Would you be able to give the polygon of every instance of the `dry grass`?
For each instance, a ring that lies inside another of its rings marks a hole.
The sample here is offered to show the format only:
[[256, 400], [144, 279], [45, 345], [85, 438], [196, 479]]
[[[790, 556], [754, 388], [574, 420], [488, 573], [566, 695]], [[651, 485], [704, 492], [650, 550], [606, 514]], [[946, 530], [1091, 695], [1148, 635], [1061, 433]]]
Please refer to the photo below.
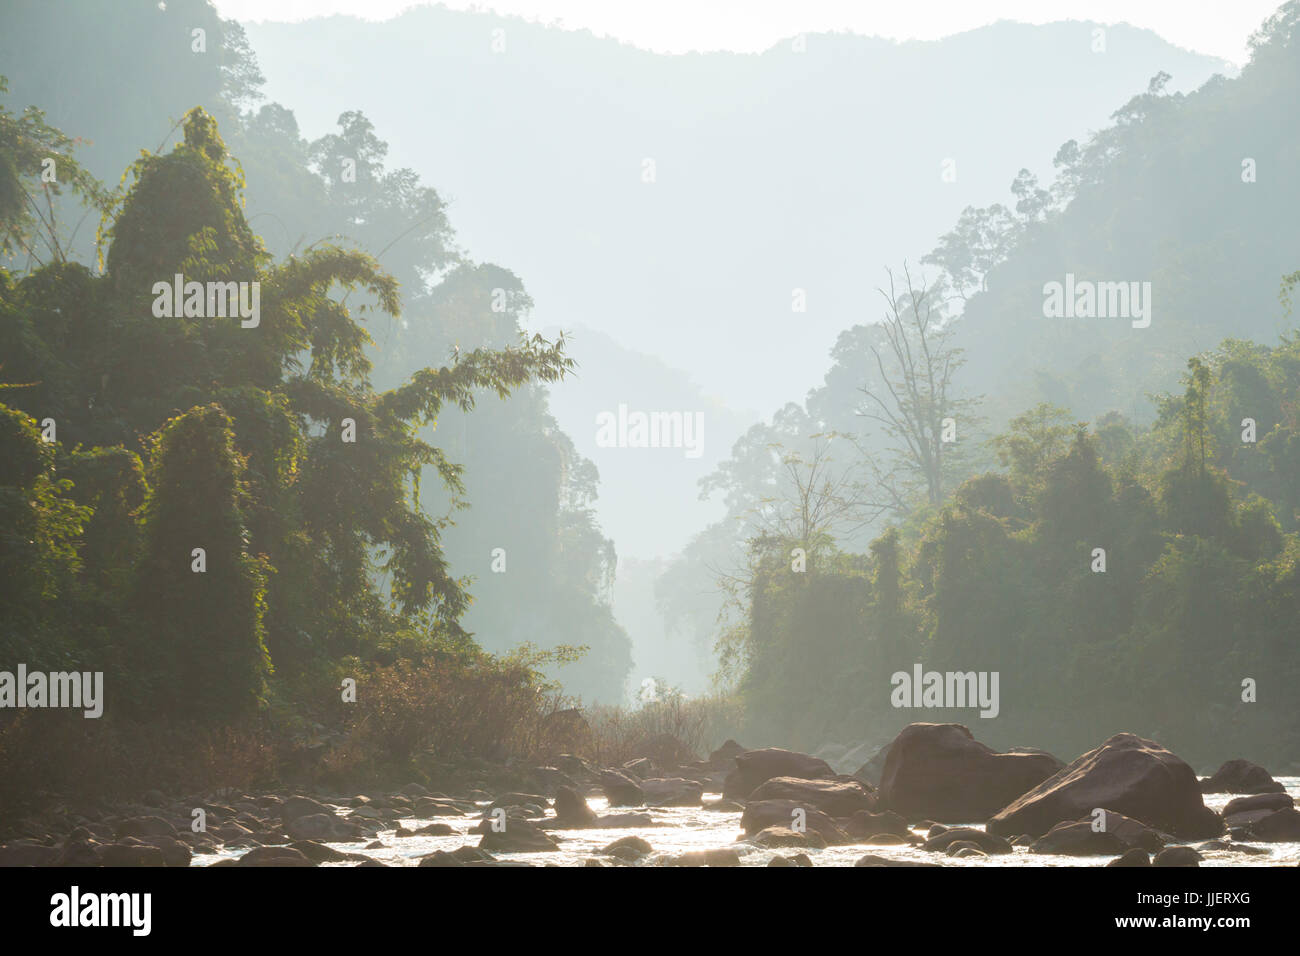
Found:
[[[643, 755], [663, 765], [705, 757], [729, 736], [734, 736], [740, 723], [740, 708], [733, 699], [717, 696], [690, 698], [671, 693], [659, 700], [645, 703], [636, 709], [602, 706], [592, 708], [586, 715], [591, 731], [588, 757], [603, 766], [616, 766]], [[669, 741], [676, 741], [681, 747], [675, 748]]]

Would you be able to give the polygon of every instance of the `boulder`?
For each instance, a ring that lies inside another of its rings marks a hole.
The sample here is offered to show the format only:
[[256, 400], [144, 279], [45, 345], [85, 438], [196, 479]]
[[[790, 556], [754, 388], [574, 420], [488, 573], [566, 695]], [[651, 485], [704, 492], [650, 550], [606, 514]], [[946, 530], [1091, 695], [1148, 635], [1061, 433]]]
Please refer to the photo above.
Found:
[[291, 840], [311, 840], [316, 842], [358, 840], [364, 838], [364, 833], [360, 827], [330, 814], [315, 813], [298, 817], [287, 824], [285, 829]]
[[597, 852], [602, 854], [615, 856], [625, 859], [636, 859], [652, 852], [652, 845], [641, 837], [629, 836], [614, 841]]
[[1204, 805], [1195, 774], [1187, 764], [1157, 743], [1126, 733], [1114, 735], [1097, 748], [1085, 754], [1002, 809], [987, 824], [991, 832], [1009, 836], [1024, 833], [1039, 837], [1059, 823], [1076, 821], [1090, 816], [1095, 808], [1106, 808], [1182, 838], [1211, 838], [1223, 832], [1223, 819]]
[[521, 821], [511, 821], [502, 832], [495, 832], [490, 829], [484, 833], [478, 847], [488, 851], [517, 853], [524, 852], [552, 852], [558, 850], [558, 843], [548, 833], [529, 823]]
[[286, 799], [280, 807], [280, 820], [286, 824], [301, 817], [309, 815], [323, 814], [332, 816], [334, 812], [332, 808], [323, 804], [316, 800], [305, 796], [295, 795]]
[[616, 770], [600, 770], [599, 775], [600, 783], [610, 806], [639, 806], [645, 804], [645, 796], [638, 781], [626, 773]]
[[1250, 830], [1257, 839], [1270, 842], [1281, 842], [1300, 841], [1300, 812], [1291, 807], [1275, 811], [1252, 824]]
[[67, 867], [96, 867], [101, 865], [99, 854], [100, 845], [90, 840], [70, 840], [66, 842], [58, 859], [56, 865]]
[[701, 806], [703, 801], [703, 786], [698, 782], [679, 777], [671, 778], [650, 778], [639, 781], [644, 802], [651, 805], [668, 807]]
[[1284, 792], [1284, 786], [1275, 780], [1266, 769], [1243, 759], [1238, 758], [1224, 763], [1210, 778], [1200, 781], [1199, 785], [1202, 793], [1225, 793], [1252, 794]]
[[1188, 846], [1174, 846], [1164, 848], [1155, 855], [1151, 865], [1155, 867], [1197, 867], [1202, 857], [1198, 851]]
[[237, 865], [243, 867], [311, 867], [317, 864], [301, 851], [288, 846], [262, 846], [250, 850], [238, 859]]
[[107, 867], [162, 867], [167, 865], [163, 851], [156, 847], [141, 843], [116, 843], [102, 846], [98, 854], [101, 865]]
[[843, 827], [851, 836], [867, 838], [884, 834], [895, 835], [908, 840], [913, 836], [904, 819], [892, 810], [876, 813], [864, 810], [854, 813]]
[[905, 728], [892, 742], [883, 768], [878, 796], [879, 805], [913, 818], [920, 816], [951, 823], [983, 821], [1057, 772], [1062, 766], [1053, 756], [1039, 752], [998, 752], [974, 739], [969, 729], [961, 724], [914, 723]]
[[487, 808], [488, 812], [500, 808], [523, 808], [534, 814], [542, 814], [550, 805], [550, 801], [543, 795], [515, 792], [511, 792], [502, 795], [493, 801]]
[[464, 867], [466, 864], [452, 854], [441, 850], [439, 850], [422, 857], [418, 865], [420, 867]]
[[794, 847], [819, 849], [827, 847], [827, 841], [814, 830], [800, 832], [784, 826], [770, 826], [748, 838], [750, 843], [767, 848]]
[[[330, 862], [360, 861], [366, 858], [362, 855], [346, 853], [325, 845], [311, 841], [298, 841], [285, 848], [262, 848], [266, 849], [292, 849], [297, 851], [313, 863]], [[383, 848], [383, 843], [367, 845], [366, 849]]]
[[853, 840], [825, 813], [790, 800], [765, 800], [748, 803], [741, 817], [741, 826], [747, 836], [752, 836], [769, 827], [792, 827], [798, 818], [795, 811], [802, 811], [802, 820], [807, 830], [819, 833], [828, 845], [846, 845]]
[[120, 839], [126, 837], [141, 838], [149, 836], [168, 836], [176, 839], [179, 832], [169, 821], [157, 816], [143, 816], [121, 820], [115, 828], [115, 836]]
[[707, 762], [710, 768], [717, 770], [731, 770], [735, 765], [734, 761], [736, 757], [745, 752], [745, 748], [733, 739], [728, 739], [717, 749], [712, 751]]
[[644, 779], [653, 775], [655, 771], [654, 763], [647, 757], [643, 757], [625, 762], [621, 767], [621, 771], [634, 778], [639, 780]]
[[1222, 812], [1225, 818], [1232, 816], [1239, 813], [1263, 810], [1272, 811], [1292, 808], [1294, 804], [1293, 798], [1285, 792], [1277, 793], [1272, 792], [1234, 798], [1225, 805]]
[[595, 811], [591, 809], [584, 798], [571, 788], [562, 786], [557, 790], [554, 806], [556, 813], [556, 818], [555, 822], [559, 825], [571, 827], [593, 826], [598, 816]]
[[1151, 866], [1148, 851], [1135, 847], [1126, 851], [1105, 865], [1109, 867], [1147, 867]]
[[906, 860], [896, 860], [878, 856], [879, 855], [868, 854], [858, 859], [854, 865], [856, 867], [934, 867], [943, 865], [935, 863]]
[[162, 852], [165, 865], [171, 867], [186, 867], [190, 865], [192, 857], [192, 852], [189, 846], [172, 837], [164, 836], [141, 837], [141, 843], [156, 847]]
[[0, 847], [0, 867], [41, 867], [57, 865], [61, 855], [60, 848], [30, 843], [12, 843]]
[[1115, 834], [1094, 830], [1091, 820], [1058, 824], [1030, 845], [1030, 852], [1037, 854], [1054, 854], [1078, 856], [1095, 855], [1114, 855], [1128, 848]]
[[950, 845], [957, 842], [968, 842], [987, 854], [1009, 854], [1014, 852], [1010, 843], [1003, 838], [972, 827], [953, 827], [931, 836], [923, 844], [922, 849], [933, 852], [947, 851]]
[[707, 850], [687, 852], [673, 859], [670, 864], [676, 866], [709, 867], [732, 867], [740, 865], [740, 858], [738, 852], [732, 848], [716, 848]]
[[824, 760], [805, 754], [778, 748], [745, 751], [735, 757], [736, 772], [729, 776], [724, 796], [746, 798], [763, 783], [775, 777], [789, 777], [803, 779], [835, 779], [836, 773]]
[[817, 809], [833, 817], [849, 817], [861, 811], [869, 812], [874, 809], [874, 797], [863, 784], [855, 780], [817, 779], [806, 779], [794, 777], [774, 777], [759, 785], [749, 796], [750, 801], [775, 800], [788, 800], [812, 809]]

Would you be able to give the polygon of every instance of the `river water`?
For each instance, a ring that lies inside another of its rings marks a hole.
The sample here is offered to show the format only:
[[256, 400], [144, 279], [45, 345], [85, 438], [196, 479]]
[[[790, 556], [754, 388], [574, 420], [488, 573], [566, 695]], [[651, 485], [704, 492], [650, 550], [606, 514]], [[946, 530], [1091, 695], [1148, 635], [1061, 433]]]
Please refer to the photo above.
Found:
[[[651, 818], [660, 825], [649, 827], [549, 831], [560, 843], [560, 851], [540, 853], [493, 853], [497, 859], [576, 867], [592, 857], [609, 860], [597, 851], [619, 838], [635, 835], [647, 840], [655, 851], [635, 865], [662, 865], [686, 852], [726, 847], [736, 848], [743, 866], [765, 866], [773, 856], [806, 852], [816, 866], [852, 866], [861, 856], [872, 854], [889, 859], [938, 862], [948, 866], [1104, 866], [1112, 857], [1079, 857], [1030, 853], [1026, 847], [1016, 847], [1013, 854], [959, 859], [910, 847], [858, 844], [806, 850], [760, 848], [736, 840], [742, 836], [739, 812], [718, 812], [698, 807], [650, 809]], [[417, 866], [422, 857], [436, 850], [452, 851], [464, 845], [477, 846], [481, 836], [466, 832], [480, 821], [475, 817], [402, 818], [401, 825], [411, 831], [432, 822], [448, 823], [458, 831], [455, 835], [397, 837], [393, 829], [382, 830], [375, 838], [384, 843], [384, 849], [362, 849], [369, 841], [327, 844], [343, 852], [361, 854], [391, 866]], [[1255, 841], [1251, 845], [1270, 851], [1265, 855], [1203, 849], [1201, 866], [1272, 866], [1300, 864], [1300, 842], [1270, 843]], [[245, 847], [194, 857], [192, 865], [200, 866], [243, 855]], [[1278, 777], [1289, 793], [1300, 805], [1300, 777]], [[1206, 794], [1205, 805], [1220, 811], [1234, 795]], [[610, 811], [603, 796], [587, 799], [592, 809], [602, 814]], [[322, 864], [328, 866], [354, 866], [355, 861]], [[705, 800], [717, 799], [720, 794], [706, 794]], [[1189, 841], [1194, 847], [1205, 841]]]

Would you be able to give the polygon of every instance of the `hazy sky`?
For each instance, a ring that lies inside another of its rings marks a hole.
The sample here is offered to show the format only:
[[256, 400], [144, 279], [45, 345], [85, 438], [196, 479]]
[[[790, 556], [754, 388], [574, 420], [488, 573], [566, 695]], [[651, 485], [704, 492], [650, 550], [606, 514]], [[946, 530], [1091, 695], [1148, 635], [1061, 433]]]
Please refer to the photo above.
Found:
[[[1176, 45], [1243, 64], [1247, 58], [1247, 37], [1281, 4], [1281, 0], [1215, 0], [1196, 4], [1183, 0], [833, 0], [490, 0], [478, 3], [450, 0], [444, 6], [459, 9], [480, 8], [607, 35], [659, 52], [724, 49], [742, 52], [762, 51], [778, 40], [800, 33], [844, 29], [896, 39], [935, 39], [1002, 19], [1036, 23], [1075, 19], [1112, 23], [1125, 22], [1150, 29]], [[417, 3], [412, 0], [214, 0], [221, 15], [242, 20], [295, 20], [336, 13], [349, 13], [369, 19], [386, 19]]]

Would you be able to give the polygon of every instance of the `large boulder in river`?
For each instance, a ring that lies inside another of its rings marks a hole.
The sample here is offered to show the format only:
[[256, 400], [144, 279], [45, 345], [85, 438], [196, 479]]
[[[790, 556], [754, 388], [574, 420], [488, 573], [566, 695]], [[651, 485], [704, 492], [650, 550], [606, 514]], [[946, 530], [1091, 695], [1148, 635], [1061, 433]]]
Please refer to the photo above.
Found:
[[740, 823], [747, 836], [752, 836], [771, 827], [793, 829], [797, 826], [804, 830], [817, 832], [827, 844], [842, 845], [852, 842], [851, 838], [833, 819], [823, 812], [789, 800], [765, 800], [751, 802], [745, 806]]
[[345, 821], [331, 814], [316, 813], [301, 816], [288, 823], [284, 830], [292, 840], [309, 840], [319, 842], [338, 842], [359, 840], [363, 838], [364, 832], [358, 825]]
[[594, 826], [598, 816], [596, 812], [592, 810], [583, 797], [570, 787], [562, 786], [558, 788], [554, 803], [556, 814], [556, 822], [564, 826], [575, 827]]
[[728, 739], [717, 749], [711, 752], [707, 762], [710, 768], [716, 770], [728, 770], [734, 766], [734, 758], [745, 752], [745, 748], [733, 739]]
[[1252, 794], [1285, 792], [1284, 786], [1275, 780], [1266, 769], [1243, 759], [1235, 759], [1226, 762], [1209, 778], [1200, 782], [1201, 793], [1219, 793]]
[[778, 800], [789, 800], [806, 807], [819, 810], [833, 817], [849, 817], [860, 811], [870, 811], [874, 809], [874, 798], [864, 785], [855, 780], [804, 779], [792, 777], [776, 777], [765, 781], [749, 795], [749, 801]]
[[1275, 811], [1253, 823], [1249, 829], [1256, 839], [1272, 842], [1300, 842], [1300, 811], [1291, 808]]
[[956, 823], [983, 821], [1057, 772], [1061, 766], [1057, 759], [1043, 752], [998, 752], [976, 741], [968, 728], [959, 724], [914, 723], [903, 729], [889, 746], [878, 794], [879, 805], [909, 817]]
[[824, 760], [805, 754], [777, 748], [766, 748], [744, 752], [735, 757], [736, 771], [728, 777], [724, 787], [724, 795], [744, 799], [762, 784], [775, 777], [790, 777], [804, 779], [835, 779], [836, 773]]
[[478, 846], [482, 850], [494, 852], [553, 852], [559, 848], [556, 840], [544, 831], [527, 821], [509, 821], [504, 830], [498, 832], [489, 828], [483, 835]]
[[664, 807], [702, 806], [704, 789], [703, 785], [695, 781], [677, 777], [670, 778], [650, 778], [639, 781], [645, 804]]
[[606, 769], [599, 772], [600, 784], [605, 793], [609, 806], [639, 806], [645, 803], [645, 795], [638, 780], [628, 774], [618, 770]]
[[1113, 855], [1134, 847], [1148, 852], [1157, 852], [1174, 839], [1147, 826], [1139, 821], [1115, 812], [1102, 809], [1100, 813], [1078, 821], [1058, 824], [1033, 843], [1029, 849], [1033, 853], [1076, 855]]
[[1219, 835], [1223, 829], [1222, 819], [1204, 805], [1195, 773], [1184, 761], [1155, 742], [1127, 733], [1117, 734], [1010, 803], [988, 821], [988, 831], [1010, 836], [1026, 834], [1036, 837], [1044, 835], [1058, 823], [1090, 817], [1094, 809], [1105, 808], [1181, 838], [1207, 838]]

